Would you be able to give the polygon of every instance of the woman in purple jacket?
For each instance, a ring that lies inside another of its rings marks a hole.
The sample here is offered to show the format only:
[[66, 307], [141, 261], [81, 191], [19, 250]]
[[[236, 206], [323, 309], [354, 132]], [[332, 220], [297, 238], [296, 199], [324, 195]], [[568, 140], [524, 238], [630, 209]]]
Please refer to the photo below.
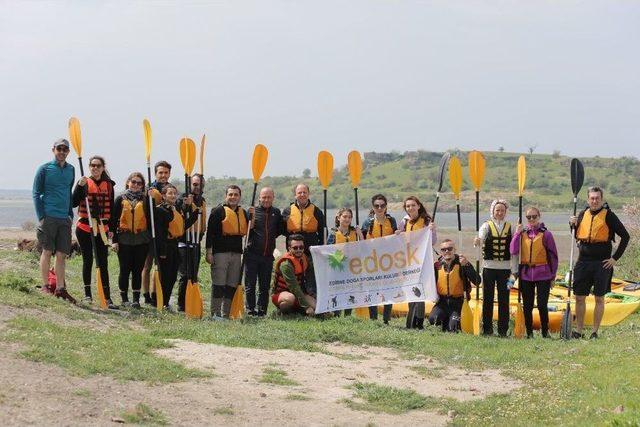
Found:
[[549, 337], [548, 326], [548, 302], [551, 286], [555, 278], [558, 266], [558, 257], [554, 237], [541, 221], [541, 215], [539, 209], [531, 206], [526, 212], [527, 226], [523, 228], [522, 224], [519, 224], [510, 244], [510, 254], [519, 256], [519, 282], [522, 295], [527, 338], [533, 338], [532, 312], [537, 287], [537, 304], [540, 318], [542, 337]]

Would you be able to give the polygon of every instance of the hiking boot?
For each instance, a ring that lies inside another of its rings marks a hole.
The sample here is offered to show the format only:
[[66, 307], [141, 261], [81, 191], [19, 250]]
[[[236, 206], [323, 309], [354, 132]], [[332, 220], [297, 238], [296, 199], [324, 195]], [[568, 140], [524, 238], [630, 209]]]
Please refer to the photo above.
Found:
[[139, 302], [135, 301], [131, 304], [131, 308], [134, 309], [141, 309], [141, 306]]
[[545, 338], [551, 338], [551, 337], [548, 331], [543, 331], [542, 333], [542, 337]]
[[119, 307], [113, 303], [114, 302], [110, 299], [109, 299], [105, 302], [107, 302], [107, 308], [113, 310], [117, 310]]
[[42, 286], [41, 291], [42, 293], [50, 295], [54, 295], [54, 292], [51, 287], [47, 284], [46, 284]]
[[73, 304], [77, 303], [76, 299], [71, 296], [67, 291], [66, 288], [62, 287], [64, 288], [57, 288], [55, 292], [55, 295], [57, 298], [61, 298]]
[[592, 332], [591, 336], [590, 334], [590, 339], [598, 339], [598, 335], [597, 332]]
[[576, 339], [583, 339], [585, 334], [579, 333], [576, 331], [572, 331], [571, 336], [571, 338]]
[[144, 299], [144, 303], [147, 305], [149, 305], [153, 304], [152, 300], [149, 293], [148, 292], [143, 294]]
[[128, 301], [122, 301], [121, 306], [124, 308], [129, 308], [131, 307], [131, 303]]

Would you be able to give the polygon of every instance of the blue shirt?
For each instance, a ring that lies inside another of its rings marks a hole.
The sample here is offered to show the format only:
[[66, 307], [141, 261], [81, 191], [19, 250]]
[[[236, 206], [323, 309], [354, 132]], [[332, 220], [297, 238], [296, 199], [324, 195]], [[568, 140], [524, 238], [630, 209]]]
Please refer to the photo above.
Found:
[[33, 182], [32, 195], [38, 220], [42, 220], [45, 216], [55, 218], [64, 219], [73, 217], [72, 204], [72, 188], [75, 178], [75, 170], [73, 166], [66, 162], [61, 168], [55, 160], [54, 160], [40, 166], [37, 171]]

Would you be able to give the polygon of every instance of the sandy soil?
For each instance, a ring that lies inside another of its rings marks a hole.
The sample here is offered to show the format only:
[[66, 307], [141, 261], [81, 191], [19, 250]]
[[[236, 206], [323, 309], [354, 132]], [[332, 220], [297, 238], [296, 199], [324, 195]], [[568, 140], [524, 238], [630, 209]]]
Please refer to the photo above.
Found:
[[[450, 418], [433, 410], [417, 410], [401, 415], [382, 414], [352, 410], [341, 399], [353, 399], [353, 391], [347, 387], [356, 382], [370, 382], [402, 388], [409, 388], [428, 396], [443, 396], [461, 400], [479, 399], [494, 393], [506, 393], [522, 385], [496, 371], [466, 372], [456, 368], [445, 367], [428, 357], [404, 359], [393, 349], [370, 347], [353, 347], [335, 343], [326, 346], [326, 353], [311, 353], [288, 350], [263, 350], [227, 347], [176, 340], [173, 348], [159, 350], [158, 354], [189, 366], [213, 372], [213, 377], [172, 384], [154, 385], [141, 382], [120, 382], [106, 376], [74, 377], [55, 365], [32, 362], [19, 357], [20, 345], [0, 343], [0, 425], [110, 425], [121, 420], [122, 413], [142, 403], [161, 411], [172, 424], [195, 425], [312, 425], [405, 425], [416, 423], [431, 425], [444, 425]], [[297, 385], [285, 386], [259, 382], [265, 368], [283, 369]], [[0, 331], [6, 327], [5, 321], [18, 314], [18, 310], [0, 305]], [[293, 400], [292, 396], [303, 396], [308, 400]], [[415, 367], [426, 368], [416, 373]]]

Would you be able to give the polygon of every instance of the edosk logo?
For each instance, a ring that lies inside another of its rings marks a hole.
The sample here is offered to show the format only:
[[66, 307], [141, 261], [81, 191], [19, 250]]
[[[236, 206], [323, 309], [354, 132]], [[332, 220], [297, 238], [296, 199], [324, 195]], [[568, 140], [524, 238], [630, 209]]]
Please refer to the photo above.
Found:
[[412, 248], [408, 242], [404, 251], [400, 250], [392, 254], [386, 253], [379, 256], [374, 248], [370, 255], [363, 258], [358, 257], [350, 259], [349, 268], [352, 274], [361, 274], [363, 271], [367, 273], [374, 273], [380, 270], [385, 272], [394, 267], [400, 269], [416, 264], [420, 264], [420, 262], [416, 257], [417, 248]]

